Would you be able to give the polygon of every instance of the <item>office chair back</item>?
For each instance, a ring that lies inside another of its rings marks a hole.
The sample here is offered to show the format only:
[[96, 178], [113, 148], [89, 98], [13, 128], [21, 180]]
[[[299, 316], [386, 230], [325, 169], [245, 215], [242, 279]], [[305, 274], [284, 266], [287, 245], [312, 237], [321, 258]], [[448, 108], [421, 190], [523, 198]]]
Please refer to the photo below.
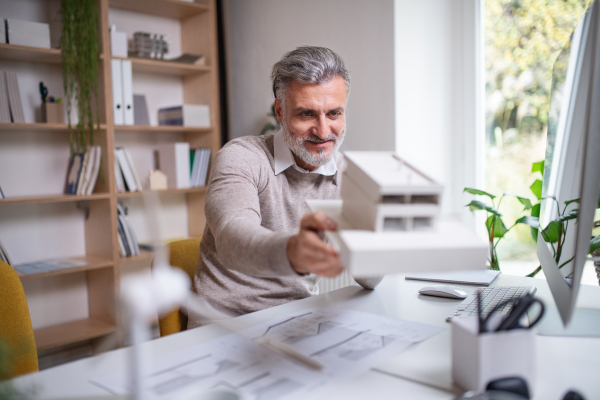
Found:
[[[169, 243], [170, 257], [170, 264], [183, 270], [187, 273], [192, 281], [200, 256], [200, 247], [201, 238], [191, 238]], [[160, 337], [179, 332], [187, 329], [188, 317], [177, 308], [159, 319]]]
[[28, 306], [22, 284], [15, 270], [9, 265], [0, 260], [0, 381], [4, 379], [10, 379], [19, 375], [39, 371], [37, 352]]

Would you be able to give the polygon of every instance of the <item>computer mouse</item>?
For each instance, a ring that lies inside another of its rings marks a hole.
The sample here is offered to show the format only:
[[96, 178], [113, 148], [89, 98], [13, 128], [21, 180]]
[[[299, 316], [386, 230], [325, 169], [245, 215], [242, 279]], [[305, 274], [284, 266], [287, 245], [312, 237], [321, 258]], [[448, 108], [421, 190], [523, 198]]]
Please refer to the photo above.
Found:
[[456, 299], [463, 299], [468, 296], [467, 292], [459, 288], [453, 286], [447, 285], [433, 285], [431, 286], [424, 287], [419, 290], [420, 294], [432, 296], [449, 298]]

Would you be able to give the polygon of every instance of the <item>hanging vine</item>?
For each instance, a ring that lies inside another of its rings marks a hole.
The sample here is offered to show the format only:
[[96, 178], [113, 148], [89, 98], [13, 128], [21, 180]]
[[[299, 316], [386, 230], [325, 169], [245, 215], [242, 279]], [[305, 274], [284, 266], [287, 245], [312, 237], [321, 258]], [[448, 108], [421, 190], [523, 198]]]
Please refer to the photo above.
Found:
[[[85, 152], [87, 146], [94, 144], [94, 112], [97, 119], [97, 129], [99, 129], [100, 122], [97, 110], [98, 100], [98, 94], [97, 87], [100, 62], [100, 47], [98, 6], [96, 0], [61, 0], [62, 22], [62, 33], [61, 40], [63, 80], [70, 137], [70, 145], [71, 155], [75, 152]], [[73, 106], [77, 106], [78, 123], [74, 134], [71, 124], [71, 111]], [[89, 131], [89, 142], [85, 131]]]

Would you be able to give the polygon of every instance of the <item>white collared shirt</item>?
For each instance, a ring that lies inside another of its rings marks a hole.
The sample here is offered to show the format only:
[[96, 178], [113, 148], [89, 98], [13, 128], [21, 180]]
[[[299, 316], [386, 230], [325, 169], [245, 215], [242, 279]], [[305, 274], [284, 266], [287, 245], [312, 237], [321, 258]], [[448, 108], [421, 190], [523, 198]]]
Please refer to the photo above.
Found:
[[292, 153], [285, 141], [284, 136], [283, 127], [274, 136], [274, 163], [275, 175], [277, 175], [290, 167], [294, 167], [298, 171], [302, 173], [313, 173], [328, 176], [336, 175], [337, 171], [337, 166], [333, 158], [325, 164], [312, 171], [305, 170], [297, 165], [295, 161]]

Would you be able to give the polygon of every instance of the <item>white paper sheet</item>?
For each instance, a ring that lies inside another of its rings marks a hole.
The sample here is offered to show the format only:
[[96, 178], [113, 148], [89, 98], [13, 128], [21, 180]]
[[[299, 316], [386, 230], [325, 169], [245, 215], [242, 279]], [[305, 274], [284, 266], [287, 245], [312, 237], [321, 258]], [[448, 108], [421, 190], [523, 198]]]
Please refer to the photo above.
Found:
[[[171, 355], [170, 359], [154, 360], [144, 383], [155, 399], [173, 398], [186, 393], [214, 388], [225, 388], [240, 391], [249, 399], [273, 400], [286, 399], [304, 399], [337, 382], [351, 378], [400, 353], [404, 350], [441, 332], [443, 328], [346, 309], [330, 307], [309, 309], [266, 322], [241, 332], [224, 336]], [[276, 340], [325, 365], [322, 371], [311, 370], [280, 356], [256, 343], [262, 338]], [[115, 394], [127, 394], [129, 390], [128, 372], [124, 369], [117, 373], [92, 380], [93, 383]]]

